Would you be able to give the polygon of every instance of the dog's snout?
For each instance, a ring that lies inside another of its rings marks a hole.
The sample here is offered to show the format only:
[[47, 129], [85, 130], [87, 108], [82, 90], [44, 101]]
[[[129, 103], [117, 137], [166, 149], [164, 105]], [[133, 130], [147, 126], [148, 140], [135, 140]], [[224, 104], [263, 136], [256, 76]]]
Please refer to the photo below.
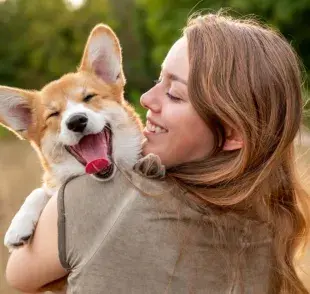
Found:
[[80, 114], [75, 114], [68, 118], [67, 123], [66, 123], [69, 130], [70, 130], [74, 132], [83, 132], [87, 124], [88, 120], [87, 116], [83, 113], [78, 113]]

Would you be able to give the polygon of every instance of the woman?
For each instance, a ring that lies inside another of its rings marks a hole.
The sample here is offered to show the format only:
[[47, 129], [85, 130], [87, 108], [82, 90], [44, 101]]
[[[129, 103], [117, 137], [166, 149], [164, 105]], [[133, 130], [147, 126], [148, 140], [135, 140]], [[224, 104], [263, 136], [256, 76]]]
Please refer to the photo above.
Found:
[[[68, 183], [60, 192], [58, 198], [58, 214], [56, 199], [51, 200], [41, 216], [32, 244], [14, 252], [8, 263], [7, 280], [19, 290], [30, 292], [69, 273], [69, 288], [72, 293], [308, 293], [294, 270], [294, 254], [306, 237], [306, 219], [300, 207], [305, 211], [306, 195], [297, 182], [294, 167], [294, 139], [300, 126], [302, 110], [300, 70], [297, 57], [288, 43], [276, 32], [250, 21], [242, 21], [219, 15], [208, 14], [190, 20], [182, 36], [172, 47], [163, 63], [161, 75], [156, 85], [141, 97], [141, 104], [148, 109], [145, 137], [144, 154], [157, 153], [167, 170], [165, 181], [142, 179], [133, 173], [132, 180], [150, 194], [168, 184], [170, 188], [159, 197], [144, 197], [132, 186], [130, 195], [123, 196], [121, 190], [108, 193], [109, 183], [98, 183], [87, 177], [78, 178]], [[82, 220], [76, 215], [85, 215]]]

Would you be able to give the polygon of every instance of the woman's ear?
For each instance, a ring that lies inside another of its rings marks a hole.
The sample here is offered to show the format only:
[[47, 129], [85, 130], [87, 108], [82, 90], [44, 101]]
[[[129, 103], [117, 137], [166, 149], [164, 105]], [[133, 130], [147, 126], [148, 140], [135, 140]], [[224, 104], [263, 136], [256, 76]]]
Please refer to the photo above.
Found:
[[225, 142], [222, 150], [229, 151], [240, 149], [243, 147], [243, 139], [240, 132], [233, 128], [229, 126], [228, 126], [226, 127], [225, 128], [225, 133], [226, 135]]

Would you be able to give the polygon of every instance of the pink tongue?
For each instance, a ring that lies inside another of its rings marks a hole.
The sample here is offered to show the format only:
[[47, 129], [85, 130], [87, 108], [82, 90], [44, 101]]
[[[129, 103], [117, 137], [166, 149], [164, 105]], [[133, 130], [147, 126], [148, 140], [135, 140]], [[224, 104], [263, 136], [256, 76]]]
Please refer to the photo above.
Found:
[[87, 163], [86, 168], [86, 173], [91, 174], [97, 173], [106, 168], [110, 165], [109, 161], [103, 158], [99, 159], [96, 159], [92, 161]]
[[92, 135], [88, 135], [81, 139], [81, 141], [76, 145], [72, 148], [86, 161], [86, 167], [85, 171], [89, 174], [97, 173], [104, 169], [108, 167], [111, 163], [108, 156], [108, 144], [106, 138], [110, 134], [102, 132], [102, 133]]

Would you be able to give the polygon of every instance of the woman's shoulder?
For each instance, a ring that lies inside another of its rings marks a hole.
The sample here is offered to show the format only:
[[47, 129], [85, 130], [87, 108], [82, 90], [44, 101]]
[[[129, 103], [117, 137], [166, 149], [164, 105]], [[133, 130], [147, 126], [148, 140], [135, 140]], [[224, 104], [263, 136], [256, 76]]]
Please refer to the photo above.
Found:
[[139, 159], [132, 169], [126, 169], [120, 165], [116, 166], [116, 171], [113, 177], [107, 180], [102, 180], [92, 176], [88, 175], [74, 176], [70, 178], [64, 183], [60, 189], [60, 193], [66, 192], [66, 194], [80, 194], [85, 191], [90, 192], [94, 190], [112, 189], [116, 192], [120, 190], [127, 189], [131, 186], [137, 189], [145, 192], [147, 190], [167, 189], [167, 183], [163, 180], [165, 175], [165, 167], [161, 163], [159, 157], [153, 154], [148, 154], [148, 155]]
[[224, 235], [228, 243], [235, 243], [246, 247], [253, 245], [257, 246], [270, 243], [271, 241], [271, 233], [268, 224], [260, 222], [238, 214], [232, 211], [228, 212], [219, 211], [209, 207], [202, 211], [184, 199], [182, 191], [161, 177], [148, 177], [134, 170], [130, 171], [118, 171], [111, 181], [101, 182], [87, 175], [72, 178], [63, 185], [60, 192], [61, 197], [68, 203], [77, 210], [84, 209], [88, 206], [93, 209], [94, 205], [104, 205], [109, 207], [110, 205], [122, 206], [124, 201], [134, 200], [129, 204], [130, 211], [134, 213], [147, 211], [163, 217], [169, 216], [171, 220], [174, 220], [180, 223], [185, 222], [190, 222], [196, 226], [202, 227], [214, 237], [218, 234], [218, 242], [222, 243], [220, 234]]
[[120, 192], [123, 190], [128, 189], [128, 186], [130, 186], [130, 183], [122, 173], [116, 170], [114, 177], [110, 179], [105, 181], [97, 179], [94, 177], [88, 174], [76, 176], [70, 178], [63, 184], [59, 190], [59, 194], [65, 194], [66, 199], [71, 196], [75, 196], [76, 197], [80, 195], [91, 194], [107, 191], [112, 192]]

